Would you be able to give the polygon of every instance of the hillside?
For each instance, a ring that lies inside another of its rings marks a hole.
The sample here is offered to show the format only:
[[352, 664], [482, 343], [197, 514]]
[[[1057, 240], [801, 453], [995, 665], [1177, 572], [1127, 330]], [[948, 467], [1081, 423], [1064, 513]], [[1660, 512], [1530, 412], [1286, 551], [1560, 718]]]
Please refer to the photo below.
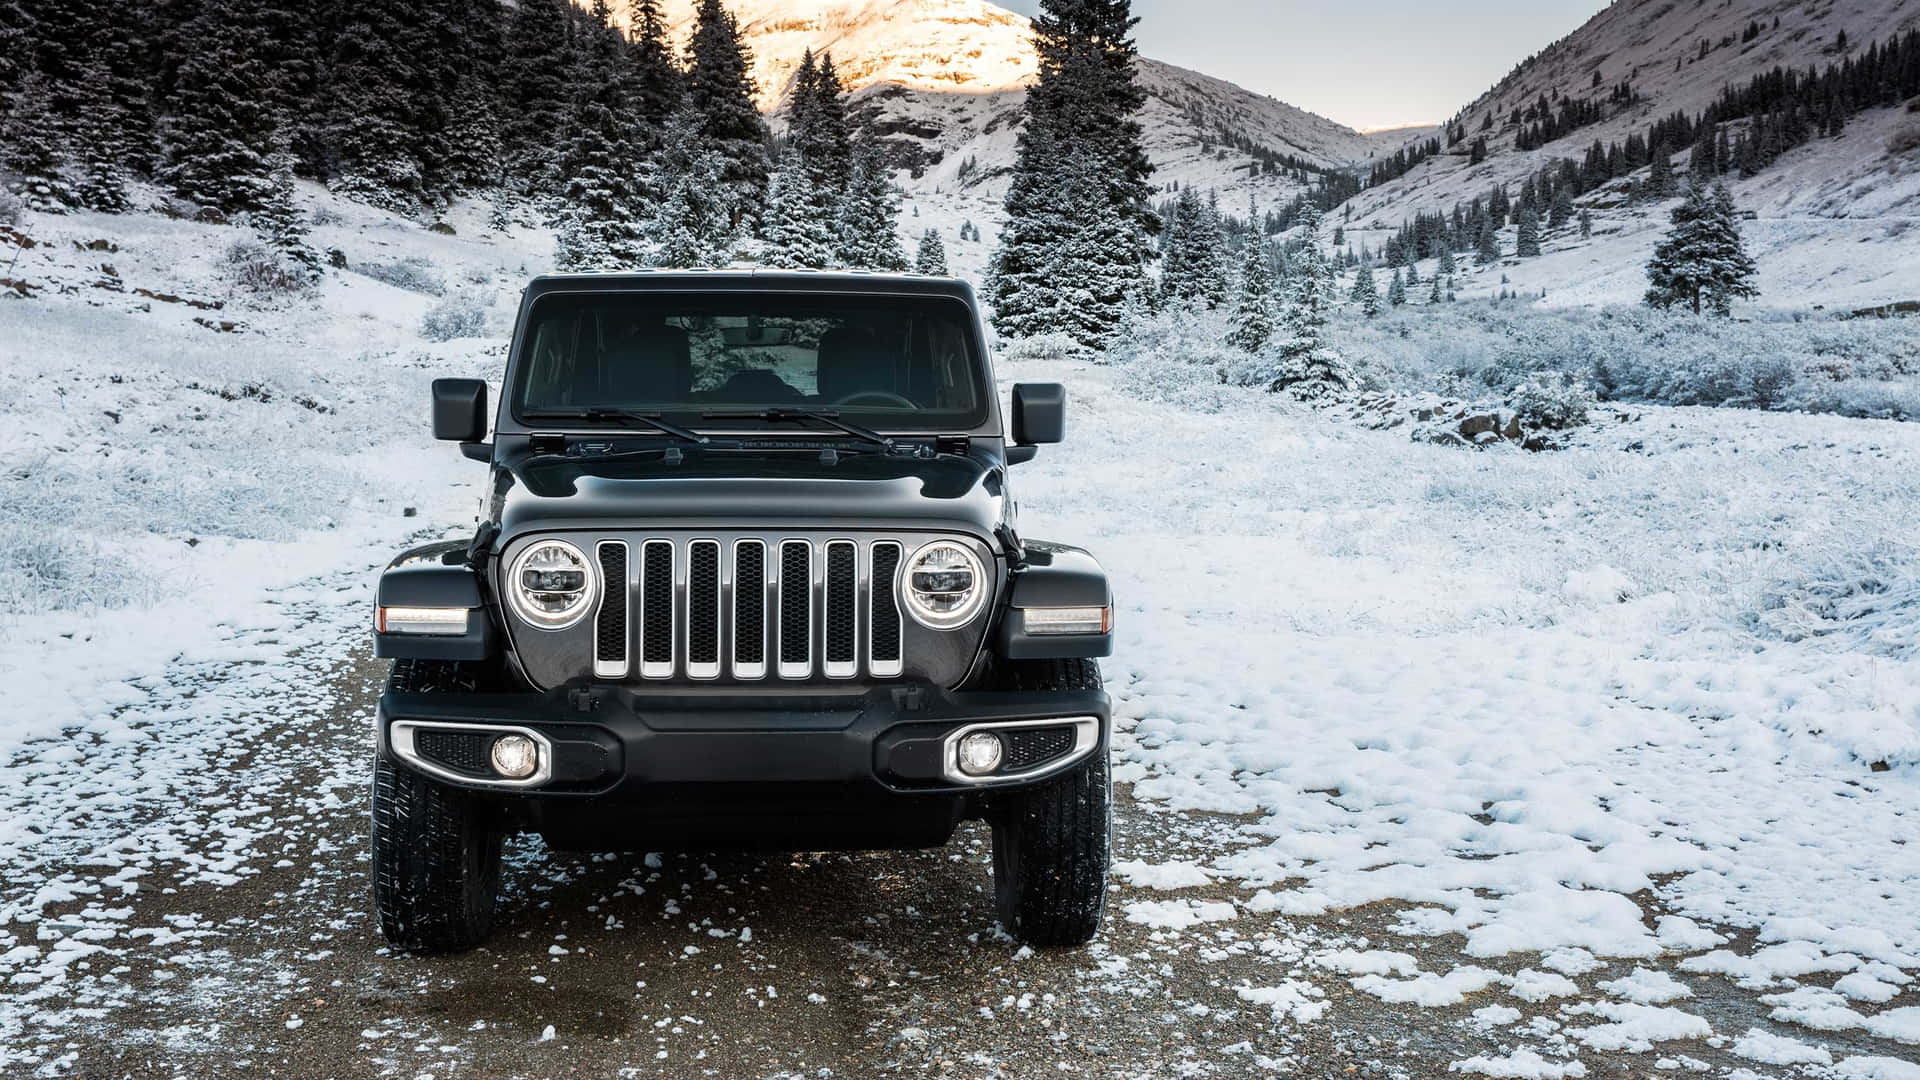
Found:
[[[976, 190], [984, 206], [995, 203], [1004, 190], [1000, 175], [1012, 163], [1024, 92], [1037, 67], [1026, 18], [981, 0], [737, 0], [731, 5], [753, 54], [752, 69], [765, 110], [777, 111], [805, 49], [832, 52], [838, 71], [889, 139], [910, 193]], [[1150, 97], [1142, 119], [1160, 184], [1193, 184], [1232, 193], [1258, 191], [1266, 202], [1298, 186], [1280, 177], [1262, 177], [1252, 149], [1299, 160], [1314, 167], [1338, 167], [1365, 160], [1376, 144], [1352, 129], [1230, 83], [1148, 59], [1140, 64], [1141, 80]], [[669, 0], [663, 6], [675, 34], [684, 36], [691, 25], [694, 0]]]
[[[1920, 5], [1910, 0], [1823, 0], [1815, 3], [1739, 0], [1713, 4], [1646, 0], [1619, 0], [1572, 34], [1535, 55], [1453, 118], [1466, 138], [1406, 174], [1352, 199], [1350, 240], [1377, 248], [1391, 231], [1417, 212], [1446, 211], [1503, 183], [1515, 191], [1528, 175], [1564, 158], [1580, 162], [1592, 144], [1621, 142], [1677, 111], [1694, 117], [1725, 89], [1776, 67], [1822, 67], [1920, 25]], [[1789, 152], [1753, 177], [1727, 177], [1740, 207], [1754, 215], [1745, 232], [1761, 264], [1762, 304], [1864, 307], [1920, 297], [1920, 233], [1911, 228], [1920, 210], [1920, 160], [1896, 138], [1920, 120], [1899, 108], [1870, 110], [1853, 118], [1841, 138], [1818, 138]], [[1506, 261], [1463, 284], [1462, 296], [1509, 290], [1555, 303], [1633, 302], [1645, 284], [1639, 270], [1663, 229], [1671, 202], [1628, 202], [1625, 178], [1618, 178], [1579, 201], [1594, 216], [1594, 238], [1583, 242], [1570, 227], [1548, 236], [1543, 258]], [[1544, 97], [1558, 113], [1564, 100], [1596, 102], [1600, 117], [1535, 146], [1525, 136], [1534, 124], [1526, 111]], [[1487, 160], [1472, 164], [1469, 145], [1484, 136]], [[1632, 100], [1613, 100], [1623, 83]], [[1685, 170], [1687, 156], [1675, 154], [1675, 168]], [[1511, 227], [1502, 245], [1511, 253], [1514, 241]]]

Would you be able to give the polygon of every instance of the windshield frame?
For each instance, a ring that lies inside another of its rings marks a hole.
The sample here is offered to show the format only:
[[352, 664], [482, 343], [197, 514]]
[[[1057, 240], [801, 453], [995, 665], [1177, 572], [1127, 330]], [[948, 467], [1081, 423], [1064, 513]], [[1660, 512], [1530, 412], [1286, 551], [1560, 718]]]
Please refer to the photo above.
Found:
[[[843, 285], [715, 273], [710, 280], [687, 281], [537, 279], [525, 292], [517, 319], [508, 364], [502, 380], [496, 434], [579, 433], [646, 437], [654, 433], [611, 419], [534, 419], [544, 409], [523, 403], [538, 309], [543, 299], [564, 297], [664, 295], [686, 297], [761, 295], [777, 299], [794, 298], [842, 299], [854, 304], [893, 299], [929, 304], [951, 304], [979, 401], [972, 413], [955, 419], [955, 413], [935, 414], [945, 419], [931, 423], [903, 424], [900, 417], [852, 409], [847, 418], [886, 436], [921, 438], [950, 434], [1003, 438], [999, 396], [982, 323], [970, 289], [959, 281], [868, 282], [853, 278]], [[715, 421], [700, 414], [712, 411], [756, 411], [773, 403], [746, 405], [689, 401], [681, 408], [663, 409], [652, 403], [645, 409], [707, 436], [795, 438], [803, 432], [790, 423], [749, 420]], [[807, 401], [786, 403], [787, 407], [848, 413], [843, 406]], [[851, 438], [823, 427], [813, 429], [806, 435], [827, 440]]]

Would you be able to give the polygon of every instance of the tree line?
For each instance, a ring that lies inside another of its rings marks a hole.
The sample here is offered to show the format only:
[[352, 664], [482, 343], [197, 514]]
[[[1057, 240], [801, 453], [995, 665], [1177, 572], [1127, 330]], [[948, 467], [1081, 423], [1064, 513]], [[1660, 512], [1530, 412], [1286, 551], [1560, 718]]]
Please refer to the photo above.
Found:
[[[422, 0], [404, 5], [375, 0], [167, 0], [113, 4], [96, 0], [0, 0], [0, 167], [37, 210], [125, 210], [130, 180], [159, 182], [204, 217], [267, 213], [294, 175], [387, 210], [434, 218], [462, 196], [490, 199], [494, 226], [531, 219], [556, 226], [561, 266], [711, 265], [729, 258], [738, 240], [774, 229], [800, 248], [803, 265], [905, 266], [894, 230], [895, 197], [877, 145], [850, 117], [830, 58], [809, 58], [792, 90], [795, 150], [778, 163], [736, 21], [719, 0], [701, 0], [684, 50], [670, 42], [657, 0], [634, 0], [627, 27], [616, 26], [608, 0], [583, 8], [564, 0]], [[769, 208], [770, 188], [789, 170], [827, 187]]]

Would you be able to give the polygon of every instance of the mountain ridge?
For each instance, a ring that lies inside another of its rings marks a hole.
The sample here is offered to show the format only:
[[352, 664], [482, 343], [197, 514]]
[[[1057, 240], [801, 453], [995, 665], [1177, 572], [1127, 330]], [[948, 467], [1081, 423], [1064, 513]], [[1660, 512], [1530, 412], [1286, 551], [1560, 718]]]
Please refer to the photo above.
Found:
[[[1004, 192], [1003, 175], [1012, 164], [1025, 89], [1038, 72], [1028, 18], [983, 0], [729, 0], [751, 58], [760, 106], [780, 125], [779, 109], [804, 50], [831, 53], [853, 99], [888, 142], [909, 193], [976, 189], [993, 198]], [[1142, 56], [1139, 79], [1149, 98], [1141, 119], [1161, 186], [1193, 184], [1273, 202], [1289, 196], [1301, 186], [1292, 177], [1261, 168], [1260, 155], [1276, 155], [1322, 170], [1359, 165], [1379, 149], [1380, 141], [1326, 118], [1206, 74]], [[697, 0], [665, 0], [661, 11], [675, 40], [686, 39]], [[616, 22], [630, 23], [628, 0], [616, 0]]]

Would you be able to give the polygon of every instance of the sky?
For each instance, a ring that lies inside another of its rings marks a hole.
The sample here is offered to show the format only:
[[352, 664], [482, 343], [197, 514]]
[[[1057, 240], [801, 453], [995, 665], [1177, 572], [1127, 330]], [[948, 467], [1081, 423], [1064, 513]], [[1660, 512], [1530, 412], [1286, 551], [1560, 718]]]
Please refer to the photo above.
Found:
[[[1522, 59], [1577, 28], [1607, 4], [1600, 0], [1257, 0], [1133, 0], [1142, 54], [1218, 77], [1364, 130], [1443, 121], [1495, 83]], [[1032, 15], [1039, 0], [994, 0], [1001, 5]]]

